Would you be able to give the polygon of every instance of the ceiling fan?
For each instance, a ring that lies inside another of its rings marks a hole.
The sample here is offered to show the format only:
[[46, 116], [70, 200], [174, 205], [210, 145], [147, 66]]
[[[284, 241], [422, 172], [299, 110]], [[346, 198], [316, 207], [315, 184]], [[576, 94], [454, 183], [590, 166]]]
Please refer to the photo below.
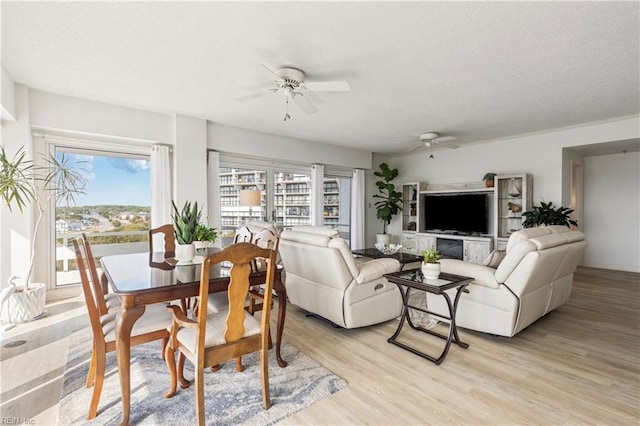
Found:
[[313, 92], [339, 92], [350, 91], [349, 83], [345, 81], [306, 81], [304, 72], [295, 68], [281, 68], [274, 71], [264, 65], [261, 66], [277, 78], [273, 81], [276, 87], [266, 89], [262, 91], [235, 98], [236, 101], [243, 102], [262, 97], [278, 93], [282, 93], [286, 101], [286, 109], [284, 119], [286, 121], [291, 118], [288, 112], [288, 108], [289, 100], [293, 100], [305, 113], [312, 114], [318, 111], [314, 104], [308, 99], [313, 97]]
[[420, 135], [418, 144], [410, 148], [405, 152], [410, 152], [422, 147], [426, 147], [428, 149], [432, 148], [436, 146], [442, 146], [451, 149], [455, 149], [459, 147], [459, 145], [449, 143], [445, 143], [455, 140], [456, 138], [449, 136], [445, 136], [441, 137], [439, 133], [435, 132], [428, 132]]

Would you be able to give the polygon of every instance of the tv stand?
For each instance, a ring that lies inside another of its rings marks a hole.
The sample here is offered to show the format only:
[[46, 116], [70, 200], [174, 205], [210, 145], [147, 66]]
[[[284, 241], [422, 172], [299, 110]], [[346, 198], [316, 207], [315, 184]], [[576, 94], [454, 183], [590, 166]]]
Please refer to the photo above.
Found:
[[466, 261], [476, 263], [482, 263], [486, 257], [490, 254], [493, 247], [493, 236], [489, 235], [458, 235], [449, 233], [435, 232], [427, 232], [409, 235], [415, 239], [413, 246], [414, 250], [406, 250], [407, 246], [404, 245], [404, 237], [403, 240], [403, 251], [420, 255], [420, 252], [429, 248], [435, 248], [440, 251], [443, 250], [442, 254], [444, 258], [457, 258]]

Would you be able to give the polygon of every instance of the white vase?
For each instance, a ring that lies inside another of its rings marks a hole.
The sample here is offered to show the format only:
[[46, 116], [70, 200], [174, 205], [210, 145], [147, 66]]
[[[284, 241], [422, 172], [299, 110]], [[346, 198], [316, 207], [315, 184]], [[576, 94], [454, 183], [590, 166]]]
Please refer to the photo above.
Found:
[[390, 244], [391, 236], [391, 234], [376, 234], [376, 243], [381, 244]]
[[192, 263], [196, 253], [194, 243], [190, 244], [176, 244], [175, 257], [179, 264], [188, 264]]
[[196, 250], [207, 248], [211, 247], [212, 243], [209, 241], [194, 241], [193, 243]]
[[177, 280], [182, 283], [190, 283], [196, 281], [196, 265], [191, 264], [187, 265], [178, 264], [175, 269], [175, 272]]
[[2, 309], [2, 314], [1, 321], [4, 323], [20, 323], [36, 319], [41, 316], [44, 312], [46, 301], [46, 285], [43, 283], [33, 283], [29, 284], [29, 289], [25, 291], [22, 283], [17, 283], [15, 291], [6, 301]]
[[426, 279], [436, 279], [439, 277], [441, 270], [441, 265], [438, 263], [423, 263], [421, 269], [423, 274]]

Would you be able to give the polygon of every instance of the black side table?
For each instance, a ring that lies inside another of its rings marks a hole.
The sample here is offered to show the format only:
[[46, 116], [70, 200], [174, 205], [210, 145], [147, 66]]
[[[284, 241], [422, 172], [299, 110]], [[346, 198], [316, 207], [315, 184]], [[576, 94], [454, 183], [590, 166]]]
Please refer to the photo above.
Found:
[[[462, 342], [458, 335], [455, 320], [457, 306], [462, 292], [469, 292], [466, 288], [473, 278], [451, 274], [441, 273], [438, 279], [432, 280], [425, 279], [420, 269], [409, 269], [411, 270], [397, 272], [384, 275], [388, 281], [397, 284], [403, 299], [403, 309], [398, 327], [394, 334], [386, 341], [431, 361], [438, 365], [443, 361], [447, 354], [452, 342], [465, 349], [470, 346], [466, 343]], [[406, 321], [411, 328], [446, 340], [443, 351], [438, 357], [434, 357], [396, 340]], [[448, 306], [449, 316], [443, 316], [417, 306], [409, 305], [409, 293], [413, 289], [440, 295], [444, 297]], [[415, 309], [450, 321], [447, 336], [431, 330], [415, 325], [410, 318], [408, 309]], [[456, 294], [453, 303], [446, 290], [457, 288]]]

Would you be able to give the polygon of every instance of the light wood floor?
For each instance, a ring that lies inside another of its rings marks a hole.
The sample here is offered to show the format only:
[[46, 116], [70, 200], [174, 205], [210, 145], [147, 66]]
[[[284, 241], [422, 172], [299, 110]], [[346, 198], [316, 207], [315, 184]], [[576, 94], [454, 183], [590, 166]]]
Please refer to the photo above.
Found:
[[[357, 330], [336, 329], [327, 323], [312, 317], [306, 318], [302, 310], [292, 306], [288, 309], [284, 339], [347, 381], [347, 388], [283, 420], [284, 425], [314, 424], [321, 425], [358, 424], [501, 424], [638, 425], [640, 421], [640, 274], [581, 268], [575, 275], [574, 288], [569, 302], [530, 326], [512, 339], [461, 330], [460, 336], [471, 346], [466, 350], [453, 345], [444, 363], [438, 366], [386, 342], [395, 329], [397, 321]], [[2, 346], [16, 340], [27, 340], [26, 344], [13, 349], [2, 348], [0, 404], [0, 416], [35, 420], [37, 424], [55, 424], [69, 334], [86, 324], [81, 300], [77, 298], [48, 306], [48, 316], [41, 320], [16, 327], [2, 335]], [[440, 340], [421, 334], [417, 336], [407, 329], [403, 340], [437, 352]], [[99, 417], [91, 423], [100, 424]]]

